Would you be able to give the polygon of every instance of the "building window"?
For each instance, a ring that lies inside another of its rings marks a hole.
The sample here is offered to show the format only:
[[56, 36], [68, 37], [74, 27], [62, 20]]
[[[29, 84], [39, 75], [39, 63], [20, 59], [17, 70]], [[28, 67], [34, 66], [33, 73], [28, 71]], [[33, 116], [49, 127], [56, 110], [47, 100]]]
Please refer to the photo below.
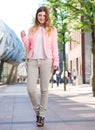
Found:
[[70, 61], [70, 69], [72, 72], [72, 61]]
[[72, 48], [71, 36], [70, 37], [70, 51]]
[[78, 62], [78, 58], [76, 58], [76, 69], [78, 73], [78, 69], [79, 63]]

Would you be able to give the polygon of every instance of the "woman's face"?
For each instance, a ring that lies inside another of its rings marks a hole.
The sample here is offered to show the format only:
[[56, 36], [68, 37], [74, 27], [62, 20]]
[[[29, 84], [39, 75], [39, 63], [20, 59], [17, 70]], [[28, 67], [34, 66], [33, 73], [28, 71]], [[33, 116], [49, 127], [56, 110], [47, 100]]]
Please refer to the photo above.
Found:
[[42, 12], [39, 12], [37, 16], [37, 18], [40, 24], [43, 25], [45, 22], [46, 18], [46, 14], [43, 10]]

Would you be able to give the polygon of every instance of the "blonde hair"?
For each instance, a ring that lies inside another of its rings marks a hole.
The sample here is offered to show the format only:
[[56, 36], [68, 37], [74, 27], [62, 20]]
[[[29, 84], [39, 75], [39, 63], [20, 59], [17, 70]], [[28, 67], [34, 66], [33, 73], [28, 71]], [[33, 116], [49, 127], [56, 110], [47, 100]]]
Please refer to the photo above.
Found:
[[43, 27], [45, 28], [45, 32], [49, 35], [51, 34], [51, 32], [54, 28], [51, 24], [49, 13], [49, 11], [47, 7], [42, 7], [38, 8], [38, 9], [36, 13], [35, 21], [34, 22], [34, 26], [29, 29], [29, 35], [30, 35], [36, 32], [38, 29], [40, 25], [40, 24], [37, 17], [39, 12], [40, 12], [44, 11], [46, 15], [46, 19], [44, 24]]

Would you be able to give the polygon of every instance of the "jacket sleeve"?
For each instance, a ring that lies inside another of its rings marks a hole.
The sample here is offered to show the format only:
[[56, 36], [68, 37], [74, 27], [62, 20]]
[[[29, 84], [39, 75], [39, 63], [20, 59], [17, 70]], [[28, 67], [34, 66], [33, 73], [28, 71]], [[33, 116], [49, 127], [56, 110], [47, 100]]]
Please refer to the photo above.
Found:
[[57, 35], [57, 29], [55, 27], [53, 32], [52, 36], [53, 34], [52, 39], [52, 50], [53, 62], [53, 66], [58, 66], [59, 68], [59, 61], [58, 48]]
[[22, 39], [22, 43], [23, 42], [26, 49], [28, 52], [31, 48], [30, 47], [31, 45], [30, 40], [28, 36], [24, 36]]

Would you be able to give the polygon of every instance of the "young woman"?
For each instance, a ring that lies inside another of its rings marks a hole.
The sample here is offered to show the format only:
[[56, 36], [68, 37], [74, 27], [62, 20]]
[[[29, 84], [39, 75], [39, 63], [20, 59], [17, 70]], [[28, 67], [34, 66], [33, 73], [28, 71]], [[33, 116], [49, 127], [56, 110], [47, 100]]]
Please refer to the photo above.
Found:
[[[45, 113], [47, 109], [48, 95], [48, 88], [51, 75], [51, 71], [53, 67], [53, 70], [57, 70], [59, 67], [58, 47], [57, 42], [57, 31], [55, 27], [51, 25], [48, 9], [45, 7], [41, 7], [37, 10], [34, 24], [29, 30], [28, 36], [26, 36], [26, 34], [23, 30], [21, 33], [21, 37], [26, 49], [28, 58], [28, 80], [27, 78], [28, 91], [33, 107], [36, 114], [37, 121], [36, 119], [37, 126], [42, 126], [44, 125]], [[40, 103], [37, 99], [36, 91], [36, 87], [38, 76], [40, 79], [40, 86], [41, 94]]]

